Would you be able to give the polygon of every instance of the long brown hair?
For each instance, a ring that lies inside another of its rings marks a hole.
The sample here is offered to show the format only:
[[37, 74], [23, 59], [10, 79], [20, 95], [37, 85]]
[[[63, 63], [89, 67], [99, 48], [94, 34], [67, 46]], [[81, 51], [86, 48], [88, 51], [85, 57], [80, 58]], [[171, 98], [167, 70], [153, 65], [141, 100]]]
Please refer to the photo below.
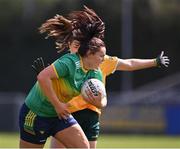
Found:
[[[74, 11], [68, 14], [66, 18], [64, 16], [58, 15], [57, 15], [43, 23], [39, 29], [40, 33], [47, 33], [46, 39], [49, 37], [53, 37], [56, 41], [57, 48], [60, 52], [64, 50], [66, 48], [68, 48], [68, 42], [73, 40], [75, 39], [81, 42], [81, 47], [78, 51], [81, 53], [86, 53], [86, 49], [87, 51], [91, 46], [87, 45], [91, 43], [90, 40], [95, 37], [101, 39], [105, 38], [104, 37], [105, 26], [103, 21], [100, 18], [95, 12], [94, 10], [87, 8], [89, 7], [84, 6], [84, 9], [81, 11]], [[82, 50], [83, 52], [80, 51]]]
[[40, 33], [47, 33], [47, 37], [46, 35], [45, 39], [49, 39], [47, 38], [51, 37], [55, 38], [56, 41], [55, 41], [58, 47], [56, 47], [62, 50], [62, 51], [68, 46], [68, 42], [71, 37], [72, 33], [72, 29], [73, 27], [71, 21], [62, 16], [57, 14], [57, 15], [50, 19], [46, 20], [46, 22], [42, 24], [40, 28], [39, 29]]

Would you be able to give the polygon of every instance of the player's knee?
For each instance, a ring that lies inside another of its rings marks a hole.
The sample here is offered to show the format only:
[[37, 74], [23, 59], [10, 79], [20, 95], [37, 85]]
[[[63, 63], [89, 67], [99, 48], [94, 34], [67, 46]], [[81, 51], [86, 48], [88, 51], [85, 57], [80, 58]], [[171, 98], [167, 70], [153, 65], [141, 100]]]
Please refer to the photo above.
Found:
[[82, 138], [80, 139], [79, 139], [73, 142], [73, 143], [72, 147], [79, 148], [90, 148], [90, 145], [88, 140], [86, 139], [88, 138]]
[[86, 139], [83, 140], [81, 145], [83, 146], [81, 147], [79, 148], [90, 148], [90, 145], [88, 140]]
[[85, 141], [81, 140], [80, 142], [80, 140], [77, 142], [70, 142], [72, 143], [68, 142], [69, 143], [64, 143], [65, 146], [69, 148], [90, 148], [89, 142], [87, 141]]

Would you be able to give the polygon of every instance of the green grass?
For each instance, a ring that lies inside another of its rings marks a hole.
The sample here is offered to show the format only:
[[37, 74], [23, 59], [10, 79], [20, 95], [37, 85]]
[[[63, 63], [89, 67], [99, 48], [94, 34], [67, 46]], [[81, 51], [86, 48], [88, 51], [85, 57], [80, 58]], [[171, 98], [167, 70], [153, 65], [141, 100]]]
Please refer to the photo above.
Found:
[[[98, 142], [98, 146], [96, 147], [103, 148], [180, 148], [180, 136], [165, 136], [157, 135], [159, 136], [151, 135], [100, 135]], [[18, 147], [18, 143], [19, 137], [17, 133], [0, 133], [0, 148], [16, 148]], [[48, 148], [49, 144], [49, 139], [45, 147]]]
[[172, 137], [168, 136], [146, 135], [100, 135], [100, 137], [98, 141], [98, 147], [105, 148], [109, 148], [113, 147], [120, 148], [174, 148], [176, 147], [180, 148], [180, 136], [176, 137], [170, 136]]

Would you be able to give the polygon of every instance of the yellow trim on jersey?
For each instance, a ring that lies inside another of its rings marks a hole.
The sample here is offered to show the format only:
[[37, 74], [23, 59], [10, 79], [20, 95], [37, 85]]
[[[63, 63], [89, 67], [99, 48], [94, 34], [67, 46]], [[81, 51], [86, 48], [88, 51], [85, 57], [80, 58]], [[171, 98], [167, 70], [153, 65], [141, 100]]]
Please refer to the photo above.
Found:
[[59, 77], [59, 76], [53, 63], [52, 66], [57, 77], [58, 79]]

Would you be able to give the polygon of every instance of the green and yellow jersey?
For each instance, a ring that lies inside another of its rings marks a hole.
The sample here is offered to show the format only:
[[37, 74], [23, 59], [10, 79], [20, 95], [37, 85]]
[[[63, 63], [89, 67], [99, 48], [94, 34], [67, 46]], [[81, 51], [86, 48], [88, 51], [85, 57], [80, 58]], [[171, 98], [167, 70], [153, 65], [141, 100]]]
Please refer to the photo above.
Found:
[[[79, 95], [80, 93], [82, 84], [88, 79], [92, 78], [96, 78], [102, 81], [103, 79], [101, 70], [91, 70], [87, 71], [83, 68], [83, 64], [81, 58], [78, 54], [66, 54], [55, 61], [52, 65], [57, 75], [58, 79], [54, 79], [52, 80], [53, 88], [60, 101], [66, 103], [72, 99], [74, 97]], [[36, 82], [36, 83], [26, 98], [25, 102], [28, 107], [35, 113], [40, 116], [51, 117], [57, 116], [56, 112], [53, 106], [49, 101], [47, 97], [44, 94], [40, 87], [38, 82]]]
[[[101, 110], [91, 104], [88, 103], [84, 100], [83, 99], [81, 95], [78, 96], [73, 98], [72, 100], [68, 102], [70, 106], [69, 107], [70, 112], [72, 113], [77, 111], [82, 110], [87, 108], [92, 110], [100, 114], [101, 112]], [[117, 57], [113, 57], [106, 55], [103, 62], [100, 66], [101, 71], [102, 71], [104, 85], [106, 81], [106, 77], [111, 74], [116, 70], [116, 67], [118, 63], [118, 59]]]

